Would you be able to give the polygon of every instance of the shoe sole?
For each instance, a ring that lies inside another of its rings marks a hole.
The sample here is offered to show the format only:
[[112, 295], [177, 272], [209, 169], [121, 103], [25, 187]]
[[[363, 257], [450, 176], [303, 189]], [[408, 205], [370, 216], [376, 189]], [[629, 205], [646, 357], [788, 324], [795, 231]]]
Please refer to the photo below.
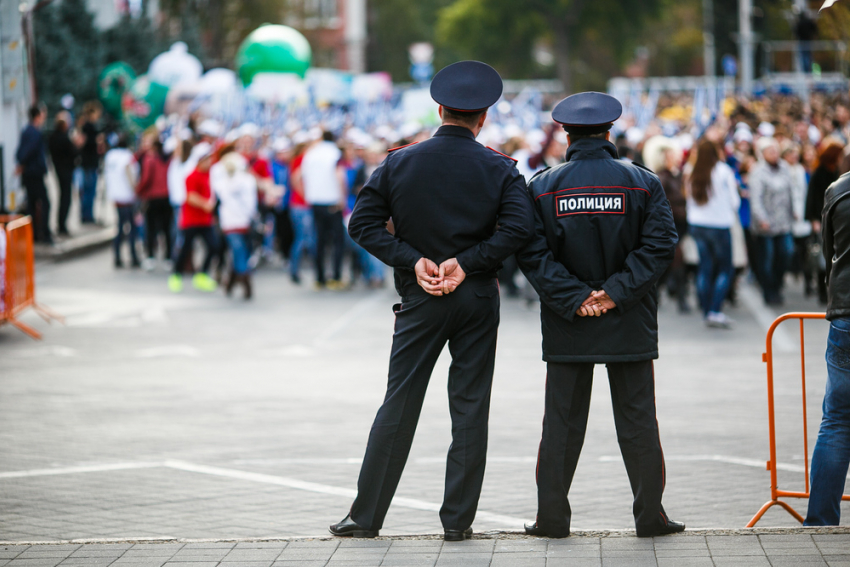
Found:
[[471, 530], [463, 532], [457, 533], [444, 533], [444, 541], [448, 541], [453, 542], [463, 541], [472, 537], [473, 533]]
[[378, 531], [353, 531], [345, 533], [337, 533], [331, 530], [329, 530], [332, 535], [339, 537], [365, 538], [374, 538], [378, 536]]

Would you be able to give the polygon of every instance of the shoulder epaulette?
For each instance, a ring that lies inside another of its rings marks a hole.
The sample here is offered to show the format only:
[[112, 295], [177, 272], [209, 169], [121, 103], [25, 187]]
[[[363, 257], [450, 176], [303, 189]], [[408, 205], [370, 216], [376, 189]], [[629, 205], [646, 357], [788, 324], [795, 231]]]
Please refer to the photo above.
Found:
[[405, 148], [416, 144], [420, 142], [412, 142], [412, 143], [397, 147], [389, 149], [388, 152], [391, 152]]
[[486, 146], [487, 148], [496, 153], [511, 160], [516, 163], [518, 160], [511, 157], [489, 146]]
[[551, 167], [547, 167], [543, 169], [538, 171], [532, 175], [531, 179], [529, 179], [529, 181], [533, 180], [535, 178], [539, 175], [550, 169], [551, 169]]

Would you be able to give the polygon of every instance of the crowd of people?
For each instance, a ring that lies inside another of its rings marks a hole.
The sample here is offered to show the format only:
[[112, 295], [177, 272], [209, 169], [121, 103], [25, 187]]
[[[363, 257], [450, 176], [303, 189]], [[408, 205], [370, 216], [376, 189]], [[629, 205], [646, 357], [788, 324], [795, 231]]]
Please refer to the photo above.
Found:
[[[242, 286], [246, 298], [252, 296], [251, 273], [259, 264], [280, 257], [293, 283], [301, 284], [304, 265], [312, 259], [315, 287], [340, 291], [361, 283], [370, 287], [384, 287], [387, 268], [351, 240], [345, 227], [360, 189], [391, 149], [428, 138], [433, 131], [411, 123], [395, 129], [380, 125], [368, 132], [352, 127], [333, 132], [316, 127], [277, 132], [247, 122], [227, 130], [222, 123], [204, 117], [169, 117], [166, 128], [152, 127], [136, 136], [104, 131], [99, 103], [87, 103], [75, 125], [67, 111], [58, 113], [46, 144], [40, 133], [46, 118], [43, 108], [33, 107], [17, 155], [38, 242], [51, 242], [50, 205], [44, 183], [48, 153], [59, 184], [58, 232], [65, 235], [74, 181], [79, 187], [81, 222], [93, 223], [99, 174], [108, 200], [117, 208], [118, 228], [114, 244], [114, 266], [123, 267], [122, 247], [127, 244], [131, 266], [154, 271], [158, 258], [169, 273], [168, 286], [175, 294], [183, 290], [183, 276], [191, 274], [193, 287], [206, 292]], [[736, 300], [737, 282], [746, 275], [758, 283], [767, 305], [782, 305], [787, 273], [794, 274], [806, 294], [826, 303], [820, 229], [824, 192], [829, 185], [850, 168], [850, 100], [842, 95], [814, 94], [807, 103], [794, 96], [773, 95], [757, 99], [729, 98], [703, 131], [694, 126], [687, 96], [662, 96], [654, 120], [643, 129], [628, 115], [614, 126], [620, 159], [637, 162], [656, 173], [666, 190], [681, 240], [675, 261], [663, 282], [681, 312], [699, 309], [709, 327], [730, 328], [733, 322], [723, 312], [724, 303]], [[486, 124], [477, 140], [515, 159], [518, 170], [529, 180], [536, 172], [563, 162], [568, 141], [563, 130], [545, 125], [527, 131], [513, 124]], [[533, 297], [533, 290], [522, 282], [514, 259], [507, 260], [500, 276], [509, 296]], [[195, 246], [203, 242], [203, 260], [195, 263]]]

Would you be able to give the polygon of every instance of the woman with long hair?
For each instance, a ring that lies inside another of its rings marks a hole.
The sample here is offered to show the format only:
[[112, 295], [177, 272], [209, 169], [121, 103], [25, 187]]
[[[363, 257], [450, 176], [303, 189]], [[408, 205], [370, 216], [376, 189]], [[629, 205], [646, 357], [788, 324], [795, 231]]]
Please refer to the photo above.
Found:
[[209, 174], [211, 189], [220, 202], [219, 211], [220, 228], [224, 234], [232, 256], [231, 272], [225, 286], [225, 292], [229, 296], [237, 282], [243, 285], [245, 299], [250, 299], [252, 295], [249, 261], [251, 246], [249, 234], [252, 219], [258, 214], [258, 191], [256, 179], [249, 169], [250, 165], [247, 159], [236, 150], [234, 144], [228, 144], [219, 150], [217, 163], [211, 167]]
[[144, 269], [151, 271], [154, 267], [157, 248], [157, 238], [160, 233], [164, 235], [165, 255], [165, 264], [170, 270], [172, 255], [172, 240], [171, 236], [173, 211], [169, 200], [168, 185], [168, 169], [169, 159], [164, 152], [163, 145], [155, 133], [148, 133], [144, 139], [145, 147], [140, 159], [141, 175], [136, 190], [137, 196], [141, 200], [145, 216], [145, 240], [147, 257], [143, 264]]
[[[821, 236], [821, 217], [824, 204], [824, 195], [826, 190], [839, 176], [839, 167], [843, 157], [844, 145], [836, 138], [826, 138], [821, 144], [809, 184], [806, 202], [805, 219], [811, 221], [813, 233], [820, 243]], [[825, 265], [819, 265], [817, 278], [819, 303], [827, 304], [827, 291], [825, 279]]]
[[696, 159], [685, 180], [689, 230], [697, 245], [699, 253], [699, 263], [696, 282], [698, 296], [707, 327], [731, 328], [733, 322], [722, 311], [722, 305], [733, 279], [732, 244], [731, 228], [734, 224], [740, 203], [740, 198], [734, 172], [721, 158], [719, 148], [711, 141], [704, 139], [697, 146]]

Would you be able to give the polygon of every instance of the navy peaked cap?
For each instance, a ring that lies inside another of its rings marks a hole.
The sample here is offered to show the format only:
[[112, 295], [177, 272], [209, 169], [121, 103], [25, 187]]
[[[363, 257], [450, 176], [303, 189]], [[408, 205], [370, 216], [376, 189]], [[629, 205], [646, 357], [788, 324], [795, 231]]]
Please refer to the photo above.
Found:
[[579, 128], [586, 128], [599, 127], [613, 123], [622, 115], [623, 109], [622, 104], [615, 98], [607, 94], [596, 92], [583, 92], [568, 97], [560, 101], [552, 111], [552, 119], [566, 127], [573, 126]]
[[442, 106], [451, 110], [466, 112], [484, 111], [498, 101], [502, 94], [503, 86], [501, 77], [494, 68], [484, 63], [476, 61], [462, 61], [450, 65], [442, 69], [434, 76], [430, 88], [430, 94], [435, 101]]

